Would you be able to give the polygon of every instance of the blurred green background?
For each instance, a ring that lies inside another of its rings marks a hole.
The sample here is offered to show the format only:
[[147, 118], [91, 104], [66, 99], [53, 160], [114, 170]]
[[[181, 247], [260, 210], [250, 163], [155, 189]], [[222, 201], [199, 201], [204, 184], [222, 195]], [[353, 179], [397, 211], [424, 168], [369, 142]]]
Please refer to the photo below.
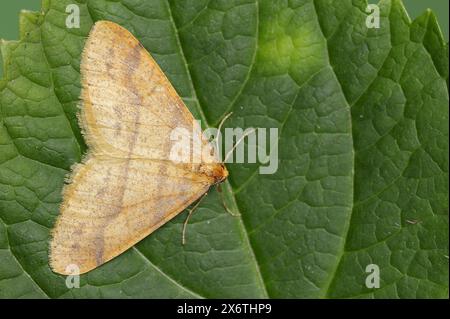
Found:
[[[31, 10], [35, 11], [40, 9], [41, 0], [0, 0], [0, 38], [11, 40], [18, 38], [18, 15], [21, 9]], [[449, 38], [449, 0], [403, 0], [411, 18], [413, 19], [430, 7], [438, 17], [442, 31], [447, 41]], [[2, 64], [0, 60], [0, 77], [2, 73]], [[376, 3], [379, 1], [373, 0], [368, 1], [372, 3]]]

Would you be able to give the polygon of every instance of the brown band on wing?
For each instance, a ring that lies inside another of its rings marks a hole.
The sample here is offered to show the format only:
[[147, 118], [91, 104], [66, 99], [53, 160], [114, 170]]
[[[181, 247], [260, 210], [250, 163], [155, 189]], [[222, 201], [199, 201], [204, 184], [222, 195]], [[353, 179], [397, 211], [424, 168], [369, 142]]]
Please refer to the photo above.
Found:
[[[115, 209], [115, 212], [105, 220], [103, 227], [101, 227], [96, 236], [95, 240], [95, 244], [98, 250], [96, 252], [96, 262], [98, 266], [104, 263], [104, 251], [105, 239], [104, 232], [107, 227], [115, 220], [122, 210], [124, 197], [128, 180], [130, 159], [137, 140], [139, 130], [135, 129], [131, 140], [129, 144], [128, 157], [124, 166], [123, 181], [120, 187], [119, 191], [118, 204]], [[136, 71], [137, 70], [141, 60], [141, 56], [140, 52], [141, 48], [138, 43], [130, 52], [127, 59], [130, 62], [130, 66], [127, 70], [126, 76], [123, 85], [127, 87], [130, 91], [135, 89], [133, 81], [133, 76]], [[142, 99], [140, 95], [135, 95], [133, 103], [133, 109], [135, 122], [135, 128], [137, 127], [136, 123], [139, 123], [140, 112], [139, 107], [142, 103]]]

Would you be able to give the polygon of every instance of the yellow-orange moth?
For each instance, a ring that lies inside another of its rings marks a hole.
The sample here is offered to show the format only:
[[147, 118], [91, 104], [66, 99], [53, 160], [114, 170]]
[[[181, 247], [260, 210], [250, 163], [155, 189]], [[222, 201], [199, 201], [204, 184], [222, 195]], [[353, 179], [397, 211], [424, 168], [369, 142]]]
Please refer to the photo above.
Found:
[[81, 61], [82, 103], [79, 115], [79, 122], [89, 148], [83, 162], [75, 165], [64, 189], [60, 213], [53, 230], [50, 245], [50, 266], [55, 273], [69, 274], [68, 267], [77, 266], [80, 273], [85, 273], [103, 264], [125, 251], [160, 227], [195, 201], [213, 185], [225, 180], [228, 173], [215, 151], [202, 152], [198, 162], [189, 163], [173, 161], [169, 155], [173, 146], [170, 135], [174, 128], [185, 128], [191, 134], [188, 141], [199, 140], [204, 147], [211, 144], [200, 129], [194, 130], [196, 121], [152, 57], [129, 31], [112, 22], [100, 21], [94, 25], [86, 42]]

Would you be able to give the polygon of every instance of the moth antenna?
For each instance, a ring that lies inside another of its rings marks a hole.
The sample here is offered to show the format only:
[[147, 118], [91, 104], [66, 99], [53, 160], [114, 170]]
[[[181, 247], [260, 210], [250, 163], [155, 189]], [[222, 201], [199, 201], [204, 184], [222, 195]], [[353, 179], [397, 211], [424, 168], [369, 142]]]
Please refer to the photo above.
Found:
[[222, 204], [224, 208], [230, 215], [234, 217], [238, 217], [242, 215], [238, 213], [239, 214], [234, 213], [231, 209], [230, 210], [226, 204], [225, 200], [220, 184], [217, 185], [217, 190], [220, 195], [222, 203]]
[[182, 235], [182, 245], [185, 245], [186, 242], [185, 237], [187, 225], [189, 220], [191, 216], [198, 206], [203, 199], [207, 194], [206, 192], [189, 211], [188, 215], [186, 218], [186, 219], [183, 224]]
[[217, 134], [214, 140], [215, 142], [217, 153], [219, 150], [219, 137], [221, 133], [221, 129], [224, 123], [233, 113], [234, 112], [229, 112], [231, 113], [226, 114], [222, 119], [219, 124]]
[[232, 149], [228, 151], [223, 162], [225, 163], [229, 157], [240, 143], [244, 140], [244, 138], [251, 134], [255, 132], [255, 129], [250, 129], [252, 130], [247, 131], [236, 143], [232, 148]]

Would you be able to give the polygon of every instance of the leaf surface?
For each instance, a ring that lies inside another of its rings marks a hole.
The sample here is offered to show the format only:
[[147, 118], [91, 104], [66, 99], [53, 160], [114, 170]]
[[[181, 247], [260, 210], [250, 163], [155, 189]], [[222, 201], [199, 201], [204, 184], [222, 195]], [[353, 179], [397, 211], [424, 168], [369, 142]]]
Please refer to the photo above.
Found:
[[[264, 298], [416, 298], [447, 297], [448, 291], [448, 46], [444, 43], [435, 16], [428, 11], [411, 23], [401, 1], [380, 1], [381, 23], [379, 29], [367, 29], [366, 1], [301, 0], [296, 1], [240, 0], [228, 1], [44, 0], [41, 13], [21, 13], [21, 41], [1, 43], [1, 50], [4, 62], [4, 76], [0, 86], [0, 297], [55, 297]], [[229, 164], [230, 178], [224, 185], [224, 197], [242, 217], [232, 217], [223, 208], [219, 194], [213, 189], [190, 220], [186, 247], [181, 245], [182, 214], [118, 258], [81, 277], [81, 289], [67, 289], [64, 277], [52, 273], [48, 265], [48, 241], [61, 199], [61, 189], [72, 164], [81, 160], [86, 148], [76, 118], [80, 87], [79, 62], [85, 39], [93, 23], [103, 19], [114, 21], [129, 29], [156, 59], [194, 115], [207, 127], [216, 127], [225, 113], [234, 112], [226, 127], [250, 127], [279, 128], [279, 170], [274, 175], [260, 175], [258, 169], [262, 164]], [[81, 9], [81, 29], [66, 29], [66, 5], [76, 2]], [[372, 290], [365, 286], [366, 268], [371, 263], [380, 267], [381, 288]]]

